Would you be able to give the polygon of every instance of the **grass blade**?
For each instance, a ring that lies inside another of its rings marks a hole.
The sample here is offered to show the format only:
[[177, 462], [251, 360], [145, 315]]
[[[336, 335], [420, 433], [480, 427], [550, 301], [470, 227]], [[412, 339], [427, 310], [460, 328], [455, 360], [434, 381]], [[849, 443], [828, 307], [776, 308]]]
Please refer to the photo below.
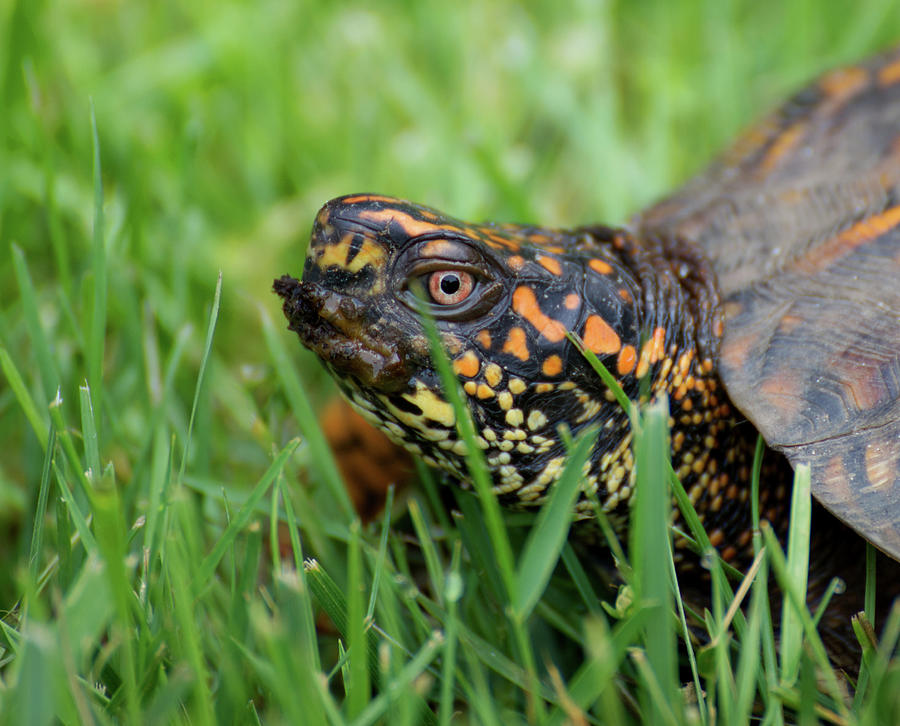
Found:
[[[801, 603], [805, 603], [808, 571], [811, 512], [811, 488], [810, 470], [808, 465], [800, 465], [796, 467], [792, 497], [787, 560], [785, 576], [793, 585]], [[796, 678], [799, 671], [803, 631], [800, 622], [800, 616], [786, 596], [782, 610], [782, 619], [781, 678], [784, 683], [792, 683]]]
[[212, 343], [218, 317], [221, 296], [223, 275], [220, 270], [218, 275], [212, 307], [210, 311], [208, 326], [194, 393], [187, 433], [179, 473], [178, 484], [183, 483], [186, 464], [189, 453], [194, 424], [206, 369], [212, 347]]
[[562, 551], [572, 520], [572, 511], [582, 483], [583, 468], [595, 444], [597, 431], [591, 428], [581, 434], [570, 452], [559, 481], [552, 488], [547, 502], [541, 509], [531, 529], [518, 564], [512, 608], [516, 618], [523, 621], [528, 617], [545, 589]]
[[237, 534], [246, 527], [254, 513], [257, 506], [280, 474], [288, 459], [294, 452], [299, 444], [299, 440], [295, 439], [282, 449], [252, 491], [250, 495], [222, 534], [212, 550], [201, 563], [198, 575], [197, 590], [199, 591], [203, 586], [213, 575], [218, 564], [227, 551], [232, 545]]
[[107, 311], [107, 267], [105, 241], [104, 195], [102, 175], [100, 144], [94, 105], [92, 100], [90, 113], [93, 150], [93, 186], [94, 190], [93, 231], [91, 254], [93, 281], [93, 306], [91, 320], [90, 335], [87, 339], [88, 380], [94, 392], [94, 397], [98, 411], [103, 411], [103, 362], [104, 358]]
[[[668, 514], [670, 498], [666, 462], [668, 451], [668, 403], [663, 399], [646, 407], [640, 414], [640, 426], [635, 427], [635, 462], [637, 477], [635, 492], [636, 501], [632, 519], [631, 560], [635, 569], [639, 600], [649, 606], [660, 609], [657, 616], [648, 621], [644, 639], [647, 654], [646, 665], [654, 674], [654, 684], [661, 688], [667, 703], [672, 703], [677, 697], [676, 640], [670, 613], [672, 609], [671, 584], [669, 578], [671, 544], [668, 537]], [[668, 718], [651, 692], [651, 698], [644, 700], [645, 713], [654, 715], [652, 721]], [[638, 657], [635, 662], [641, 668], [645, 668], [643, 659]]]
[[26, 326], [33, 345], [40, 375], [43, 393], [43, 401], [47, 402], [53, 397], [60, 384], [60, 380], [49, 344], [39, 317], [37, 296], [23, 251], [18, 245], [12, 244], [13, 266], [21, 297]]
[[5, 348], [0, 346], [0, 366], [8, 382], [43, 450], [46, 451], [48, 442], [47, 435], [48, 425], [39, 412], [19, 372]]

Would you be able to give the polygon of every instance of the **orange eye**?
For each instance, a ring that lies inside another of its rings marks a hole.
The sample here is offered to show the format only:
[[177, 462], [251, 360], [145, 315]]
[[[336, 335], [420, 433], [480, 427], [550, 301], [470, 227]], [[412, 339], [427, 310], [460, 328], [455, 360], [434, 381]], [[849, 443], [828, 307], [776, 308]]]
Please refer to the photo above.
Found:
[[474, 279], [472, 275], [466, 272], [455, 270], [442, 270], [431, 273], [428, 279], [428, 289], [431, 297], [438, 305], [453, 305], [464, 301], [471, 293], [474, 286]]

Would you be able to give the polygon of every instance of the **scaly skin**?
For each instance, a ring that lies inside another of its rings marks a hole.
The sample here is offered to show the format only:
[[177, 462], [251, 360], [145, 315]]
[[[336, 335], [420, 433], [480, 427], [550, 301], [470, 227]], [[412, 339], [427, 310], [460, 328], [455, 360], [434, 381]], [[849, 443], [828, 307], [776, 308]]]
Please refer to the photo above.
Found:
[[[575, 332], [616, 376], [629, 398], [669, 396], [673, 465], [721, 557], [742, 569], [752, 558], [749, 482], [757, 432], [732, 405], [715, 371], [722, 323], [714, 275], [701, 253], [682, 239], [634, 239], [627, 231], [601, 227], [564, 231], [506, 225], [472, 225], [405, 201], [360, 194], [331, 201], [318, 213], [302, 282], [286, 275], [274, 283], [293, 331], [321, 357], [354, 407], [397, 443], [465, 485], [465, 444], [457, 438], [454, 411], [444, 396], [419, 319], [423, 307], [433, 316], [464, 392], [499, 500], [512, 506], [538, 506], [561, 474], [565, 453], [557, 426], [565, 423], [573, 435], [594, 425], [600, 430], [584, 475], [584, 489], [594, 493], [619, 531], [627, 524], [634, 479], [629, 419], [565, 334]], [[822, 628], [835, 661], [852, 669], [854, 658], [849, 616], [861, 608], [864, 543], [823, 510], [816, 509], [809, 598], [814, 606], [834, 574], [848, 581], [848, 594], [837, 597]], [[781, 535], [785, 530], [791, 469], [780, 454], [768, 453], [760, 498], [761, 513]], [[675, 542], [681, 584], [691, 599], [703, 605], [708, 588], [706, 574], [682, 541]], [[584, 494], [575, 506], [577, 518], [590, 518], [591, 504]]]

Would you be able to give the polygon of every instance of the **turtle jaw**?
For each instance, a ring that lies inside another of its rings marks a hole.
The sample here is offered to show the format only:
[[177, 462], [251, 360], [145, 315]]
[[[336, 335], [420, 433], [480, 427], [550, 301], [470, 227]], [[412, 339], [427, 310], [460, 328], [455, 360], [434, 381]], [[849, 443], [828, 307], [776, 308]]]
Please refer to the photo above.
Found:
[[316, 282], [301, 281], [287, 274], [274, 281], [273, 290], [283, 299], [283, 311], [289, 322], [289, 329], [297, 333], [302, 343], [317, 355], [341, 378], [355, 378], [360, 387], [391, 393], [406, 389], [413, 372], [397, 346], [390, 343], [382, 334], [377, 336], [371, 335], [372, 325], [366, 306], [352, 296], [340, 294]]

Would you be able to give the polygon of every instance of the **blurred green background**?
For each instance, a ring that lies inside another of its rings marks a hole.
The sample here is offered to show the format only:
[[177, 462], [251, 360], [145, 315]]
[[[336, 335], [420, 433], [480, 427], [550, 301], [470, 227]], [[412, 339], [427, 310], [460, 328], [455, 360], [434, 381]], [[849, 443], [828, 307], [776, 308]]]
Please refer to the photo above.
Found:
[[[568, 225], [604, 220], [616, 224], [696, 170], [742, 126], [821, 69], [857, 58], [900, 40], [900, 13], [895, 2], [721, 0], [677, 3], [662, 0], [555, 3], [471, 2], [154, 2], [2, 0], [0, 8], [0, 339], [43, 412], [59, 384], [64, 401], [72, 401], [87, 374], [93, 289], [93, 204], [91, 104], [95, 110], [102, 166], [108, 303], [105, 325], [101, 451], [126, 486], [145, 453], [148, 424], [180, 335], [184, 345], [162, 416], [183, 439], [217, 272], [225, 276], [209, 380], [201, 400], [189, 472], [240, 486], [264, 467], [272, 447], [296, 432], [271, 370], [260, 332], [260, 310], [278, 319], [279, 306], [269, 287], [275, 275], [300, 272], [307, 232], [318, 205], [339, 193], [374, 191], [412, 198], [466, 218]], [[15, 395], [0, 378], [0, 522], [15, 536], [32, 500], [42, 458]], [[21, 250], [35, 288], [36, 315], [54, 363], [43, 368], [14, 266], [13, 244]], [[289, 342], [319, 401], [331, 391], [311, 357]], [[8, 576], [0, 575], [0, 595], [10, 597]]]
[[[185, 469], [191, 491], [211, 493], [201, 506], [210, 531], [188, 533], [188, 559], [203, 557], [225, 527], [225, 509], [240, 500], [298, 428], [263, 331], [272, 319], [317, 405], [334, 391], [314, 359], [287, 333], [270, 283], [280, 273], [300, 273], [309, 228], [319, 205], [338, 194], [371, 191], [411, 198], [464, 218], [565, 226], [594, 222], [618, 223], [696, 171], [742, 127], [820, 71], [900, 42], [900, 9], [894, 0], [624, 0], [600, 2], [380, 2], [0, 0], [0, 599], [0, 611], [9, 614], [24, 595], [31, 537], [44, 454], [35, 431], [47, 432], [49, 403], [60, 393], [62, 417], [90, 460], [92, 441], [79, 441], [84, 425], [78, 387], [91, 380], [100, 462], [113, 464], [125, 527], [142, 520], [159, 482], [181, 463], [217, 276], [223, 274], [221, 307]], [[48, 566], [51, 593], [72, 583], [84, 552], [66, 552], [68, 511], [54, 492], [44, 545], [35, 562]], [[305, 442], [292, 460], [289, 476], [320, 485]], [[92, 107], [98, 134], [104, 224], [96, 227]], [[206, 660], [216, 665], [224, 631], [209, 627]], [[0, 654], [0, 697], [8, 656], [10, 640]], [[181, 640], [174, 630], [158, 637], [177, 651]], [[250, 603], [257, 597], [252, 570], [244, 583]], [[22, 401], [34, 399], [32, 417], [25, 416]], [[43, 671], [32, 669], [30, 682], [44, 683]], [[34, 708], [45, 708], [35, 689]]]

